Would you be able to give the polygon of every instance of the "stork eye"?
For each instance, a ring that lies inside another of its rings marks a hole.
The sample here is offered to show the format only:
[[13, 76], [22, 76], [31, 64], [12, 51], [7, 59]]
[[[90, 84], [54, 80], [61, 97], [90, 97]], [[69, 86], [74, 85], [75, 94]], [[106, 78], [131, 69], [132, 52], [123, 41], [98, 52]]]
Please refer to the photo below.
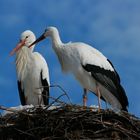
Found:
[[26, 40], [28, 37], [30, 36], [26, 36]]

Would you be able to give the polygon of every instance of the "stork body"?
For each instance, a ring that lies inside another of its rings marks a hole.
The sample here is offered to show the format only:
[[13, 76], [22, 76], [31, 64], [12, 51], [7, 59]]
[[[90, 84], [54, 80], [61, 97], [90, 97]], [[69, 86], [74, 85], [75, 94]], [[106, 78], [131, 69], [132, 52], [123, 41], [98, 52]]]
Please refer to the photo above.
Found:
[[27, 47], [35, 40], [35, 38], [34, 34], [30, 31], [26, 30], [28, 31], [23, 32], [21, 36], [21, 40], [19, 44], [17, 45], [16, 49], [14, 49], [12, 53], [16, 52], [16, 66], [18, 82], [18, 87], [21, 103], [23, 105], [31, 104], [34, 105], [48, 105], [49, 101], [49, 83], [50, 85], [49, 78], [49, 73], [47, 64], [44, 58], [37, 52], [33, 52], [33, 50], [34, 46], [33, 46], [30, 48]]
[[100, 97], [111, 105], [115, 109], [123, 110], [127, 111], [128, 101], [127, 97], [123, 88], [120, 83], [120, 79], [119, 76], [113, 66], [111, 62], [100, 52], [96, 49], [87, 44], [81, 42], [71, 43], [62, 43], [61, 39], [60, 38], [58, 30], [54, 27], [49, 27], [41, 37], [36, 40], [33, 44], [38, 42], [43, 39], [49, 36], [52, 40], [52, 46], [58, 57], [63, 72], [69, 72], [73, 74], [74, 74], [75, 78], [79, 81], [84, 89], [93, 92], [100, 98]]

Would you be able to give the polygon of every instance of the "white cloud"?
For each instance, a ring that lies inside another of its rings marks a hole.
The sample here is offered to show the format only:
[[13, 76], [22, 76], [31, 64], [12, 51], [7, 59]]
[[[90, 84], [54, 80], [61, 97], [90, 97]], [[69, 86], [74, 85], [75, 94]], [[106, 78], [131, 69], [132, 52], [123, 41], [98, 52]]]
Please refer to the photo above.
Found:
[[1, 26], [5, 28], [11, 28], [17, 26], [15, 25], [19, 25], [23, 24], [24, 20], [24, 17], [22, 15], [12, 14], [8, 14], [4, 15], [0, 15], [1, 16], [0, 21], [2, 23]]
[[0, 87], [7, 88], [9, 88], [13, 86], [13, 82], [11, 78], [9, 77], [10, 78], [6, 77], [0, 76]]

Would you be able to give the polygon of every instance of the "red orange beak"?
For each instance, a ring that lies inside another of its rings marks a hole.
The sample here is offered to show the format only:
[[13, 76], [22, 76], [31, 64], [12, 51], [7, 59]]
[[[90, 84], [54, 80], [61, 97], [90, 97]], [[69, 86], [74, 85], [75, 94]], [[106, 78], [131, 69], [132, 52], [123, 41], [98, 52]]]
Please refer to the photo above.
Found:
[[17, 45], [10, 53], [11, 56], [15, 54], [13, 53], [15, 53], [21, 48], [25, 45], [25, 43], [26, 39], [22, 40], [17, 44]]

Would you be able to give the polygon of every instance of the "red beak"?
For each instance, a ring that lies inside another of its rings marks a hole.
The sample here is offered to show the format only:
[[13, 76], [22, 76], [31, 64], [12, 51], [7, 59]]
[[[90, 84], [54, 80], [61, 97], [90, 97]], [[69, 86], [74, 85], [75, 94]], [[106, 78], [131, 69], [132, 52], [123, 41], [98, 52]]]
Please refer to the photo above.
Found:
[[17, 44], [17, 45], [10, 53], [11, 56], [15, 54], [13, 53], [15, 53], [21, 48], [25, 45], [25, 43], [26, 39], [22, 40]]

